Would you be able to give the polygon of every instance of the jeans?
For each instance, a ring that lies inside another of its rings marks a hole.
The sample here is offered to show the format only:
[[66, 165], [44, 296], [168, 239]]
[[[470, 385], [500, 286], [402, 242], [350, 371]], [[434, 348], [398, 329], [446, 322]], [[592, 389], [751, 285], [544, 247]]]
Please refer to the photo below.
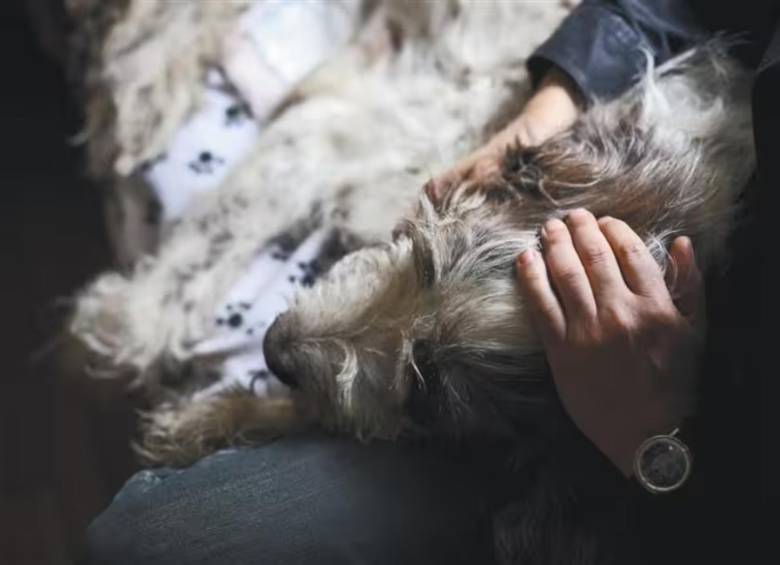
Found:
[[106, 510], [87, 528], [84, 565], [160, 564], [353, 563], [491, 563], [493, 558], [490, 518], [494, 501], [500, 500], [498, 482], [482, 458], [389, 443], [360, 444], [352, 440], [309, 436], [280, 440], [258, 448], [221, 451], [184, 470], [165, 469], [141, 471], [129, 480]]

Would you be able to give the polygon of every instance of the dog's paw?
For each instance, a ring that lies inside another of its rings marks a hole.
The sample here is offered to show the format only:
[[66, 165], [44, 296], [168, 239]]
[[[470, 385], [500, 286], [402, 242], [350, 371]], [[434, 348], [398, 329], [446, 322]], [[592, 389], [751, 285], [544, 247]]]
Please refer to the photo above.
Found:
[[143, 415], [141, 443], [134, 447], [145, 464], [153, 466], [185, 467], [222, 448], [260, 444], [294, 432], [304, 427], [305, 421], [290, 398], [260, 398], [245, 390], [232, 390], [213, 397], [198, 400], [184, 399], [174, 404], [164, 404]]

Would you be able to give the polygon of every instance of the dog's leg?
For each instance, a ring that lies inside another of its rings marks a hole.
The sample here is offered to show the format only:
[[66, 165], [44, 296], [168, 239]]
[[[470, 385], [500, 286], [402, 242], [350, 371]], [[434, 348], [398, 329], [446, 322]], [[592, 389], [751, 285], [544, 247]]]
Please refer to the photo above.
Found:
[[260, 398], [247, 391], [231, 391], [215, 397], [194, 401], [183, 401], [173, 405], [163, 405], [146, 414], [144, 419], [142, 442], [135, 448], [146, 464], [179, 467], [186, 466], [222, 448], [263, 443], [305, 428], [306, 421], [290, 398]]

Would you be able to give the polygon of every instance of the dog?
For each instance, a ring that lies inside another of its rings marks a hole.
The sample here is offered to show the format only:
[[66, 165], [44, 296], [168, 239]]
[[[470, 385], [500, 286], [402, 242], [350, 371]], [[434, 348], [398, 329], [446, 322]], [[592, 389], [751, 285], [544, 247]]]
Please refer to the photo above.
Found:
[[[702, 46], [655, 70], [650, 63], [642, 83], [616, 101], [594, 104], [571, 130], [536, 147], [516, 147], [507, 152], [500, 176], [463, 184], [439, 200], [419, 190], [430, 152], [416, 150], [415, 144], [430, 146], [412, 125], [461, 124], [463, 108], [473, 108], [479, 124], [518, 93], [508, 85], [523, 78], [501, 59], [485, 73], [492, 80], [474, 81], [450, 47], [472, 44], [439, 23], [418, 31], [418, 19], [397, 19], [406, 52], [385, 67], [424, 68], [419, 76], [407, 71], [403, 81], [350, 82], [332, 68], [305, 85], [303, 102], [292, 107], [271, 126], [255, 157], [221, 194], [199, 203], [153, 260], [141, 263], [131, 276], [107, 275], [81, 296], [72, 331], [115, 366], [130, 365], [142, 387], [158, 389], [168, 364], [180, 375], [205, 327], [203, 314], [262, 243], [295, 220], [300, 231], [328, 230], [347, 252], [311, 289], [303, 290], [265, 336], [264, 350], [270, 368], [293, 388], [289, 396], [259, 399], [240, 389], [197, 401], [187, 392], [168, 395], [145, 417], [141, 453], [150, 464], [186, 465], [224, 446], [256, 442], [316, 426], [368, 440], [378, 438], [399, 441], [429, 440], [449, 444], [497, 444], [516, 471], [519, 493], [510, 493], [495, 523], [497, 556], [505, 563], [606, 563], [614, 555], [594, 529], [615, 527], [613, 518], [599, 525], [582, 499], [582, 490], [610, 473], [593, 457], [570, 425], [556, 397], [541, 345], [529, 321], [514, 279], [514, 260], [521, 251], [539, 246], [537, 231], [544, 221], [578, 207], [624, 220], [641, 235], [662, 267], [667, 268], [666, 246], [677, 233], [690, 236], [704, 271], [718, 266], [738, 207], [736, 201], [755, 164], [749, 106], [750, 79], [716, 42]], [[450, 12], [435, 16], [467, 27], [472, 40], [486, 33], [479, 22], [507, 22], [489, 10], [526, 10], [526, 6], [449, 2], [432, 5], [458, 8], [469, 16], [459, 22]], [[436, 129], [446, 162], [485, 132]], [[437, 58], [421, 51], [409, 57], [416, 33], [441, 37]], [[393, 102], [383, 88], [390, 84], [404, 92], [404, 104]], [[295, 199], [285, 199], [273, 189], [295, 186]], [[302, 125], [322, 136], [300, 136]], [[337, 65], [361, 66], [346, 56]], [[442, 71], [442, 81], [421, 60]], [[374, 124], [370, 131], [352, 124]]]
[[[617, 557], [594, 530], [617, 527], [614, 515], [599, 527], [591, 521], [580, 489], [593, 488], [584, 478], [610, 473], [589, 457], [558, 402], [539, 339], [534, 332], [515, 281], [514, 261], [522, 251], [540, 246], [538, 232], [543, 222], [577, 207], [624, 220], [643, 238], [661, 267], [668, 269], [666, 246], [679, 234], [691, 236], [701, 268], [708, 272], [724, 260], [727, 237], [734, 222], [738, 198], [754, 167], [748, 76], [713, 43], [698, 48], [655, 70], [650, 68], [640, 85], [616, 101], [595, 105], [568, 131], [536, 147], [513, 147], [506, 152], [500, 177], [465, 182], [439, 199], [423, 191], [414, 214], [405, 218], [391, 240], [359, 249], [340, 260], [312, 288], [302, 290], [265, 335], [264, 349], [269, 368], [293, 390], [290, 398], [258, 400], [238, 391], [186, 408], [160, 410], [148, 420], [146, 451], [160, 461], [192, 459], [222, 445], [290, 433], [314, 425], [361, 438], [400, 441], [419, 438], [467, 444], [493, 442], [505, 445], [508, 459], [523, 458], [522, 473], [534, 468], [534, 479], [525, 479], [532, 494], [501, 512], [495, 524], [498, 557], [504, 563], [606, 563]], [[329, 230], [346, 229], [332, 219]]]

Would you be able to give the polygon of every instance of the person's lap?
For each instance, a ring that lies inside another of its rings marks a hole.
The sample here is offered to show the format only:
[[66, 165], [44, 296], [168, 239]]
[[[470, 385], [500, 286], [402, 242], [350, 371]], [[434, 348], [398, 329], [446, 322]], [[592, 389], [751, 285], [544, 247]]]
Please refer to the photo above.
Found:
[[110, 505], [87, 530], [85, 564], [263, 563], [486, 563], [493, 560], [489, 503], [497, 486], [483, 462], [418, 448], [379, 443], [366, 446], [345, 439], [306, 437], [281, 440], [259, 448], [220, 452], [185, 470], [142, 471], [129, 480]]

